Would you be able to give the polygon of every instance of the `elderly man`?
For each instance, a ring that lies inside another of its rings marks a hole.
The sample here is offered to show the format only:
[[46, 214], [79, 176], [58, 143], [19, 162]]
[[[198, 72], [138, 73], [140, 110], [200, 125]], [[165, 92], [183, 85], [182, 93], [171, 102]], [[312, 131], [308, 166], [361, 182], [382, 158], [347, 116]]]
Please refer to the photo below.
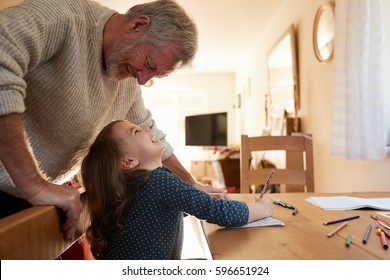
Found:
[[19, 197], [34, 205], [54, 205], [66, 212], [67, 218], [63, 226], [64, 236], [69, 239], [73, 237], [81, 209], [79, 194], [73, 187], [56, 184], [56, 180], [74, 167], [72, 159], [91, 138], [106, 124], [114, 119], [126, 119], [143, 127], [149, 127], [155, 136], [167, 144], [163, 163], [184, 180], [207, 190], [205, 186], [198, 184], [174, 156], [172, 147], [165, 140], [165, 134], [157, 128], [142, 99], [140, 87], [153, 77], [163, 77], [178, 68], [191, 64], [197, 49], [197, 28], [182, 8], [171, 0], [162, 0], [134, 6], [124, 15], [91, 1], [83, 0], [31, 0], [10, 8], [0, 11], [0, 190], [15, 197]]

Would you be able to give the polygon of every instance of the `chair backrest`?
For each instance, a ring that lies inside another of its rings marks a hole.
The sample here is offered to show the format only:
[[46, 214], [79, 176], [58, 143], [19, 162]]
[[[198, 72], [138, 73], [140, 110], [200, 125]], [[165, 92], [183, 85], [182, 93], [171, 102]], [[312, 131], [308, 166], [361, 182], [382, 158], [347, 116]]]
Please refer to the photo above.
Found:
[[301, 191], [314, 192], [314, 180], [313, 157], [312, 138], [306, 135], [294, 136], [267, 136], [249, 137], [246, 135], [241, 135], [240, 163], [240, 174], [241, 172], [240, 189], [241, 193], [249, 193], [250, 185], [264, 185], [265, 182], [270, 172], [270, 169], [263, 169], [259, 168], [254, 170], [250, 168], [251, 164], [252, 152], [259, 151], [286, 151], [286, 169], [276, 169], [270, 184], [286, 184], [286, 191]]

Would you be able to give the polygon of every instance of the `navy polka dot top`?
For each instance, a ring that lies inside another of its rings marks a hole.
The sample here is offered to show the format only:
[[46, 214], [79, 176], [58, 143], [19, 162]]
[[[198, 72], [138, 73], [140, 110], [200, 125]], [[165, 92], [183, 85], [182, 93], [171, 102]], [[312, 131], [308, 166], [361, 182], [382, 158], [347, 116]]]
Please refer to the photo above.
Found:
[[147, 184], [136, 195], [134, 200], [129, 208], [124, 232], [114, 234], [110, 240], [107, 249], [101, 256], [105, 259], [180, 259], [183, 240], [183, 212], [187, 213], [210, 223], [214, 223], [224, 227], [239, 226], [247, 223], [249, 213], [247, 205], [240, 201], [226, 200], [215, 198], [204, 192], [198, 190], [190, 184], [183, 181], [166, 167], [159, 167], [153, 171]]

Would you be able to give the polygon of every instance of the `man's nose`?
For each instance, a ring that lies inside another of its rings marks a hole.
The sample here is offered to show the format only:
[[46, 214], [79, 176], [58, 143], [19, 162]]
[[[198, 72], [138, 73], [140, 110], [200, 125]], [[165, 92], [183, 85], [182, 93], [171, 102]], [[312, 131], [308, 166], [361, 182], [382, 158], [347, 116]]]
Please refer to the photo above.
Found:
[[148, 71], [139, 71], [137, 76], [137, 80], [140, 85], [143, 85], [152, 78], [154, 77], [154, 74]]

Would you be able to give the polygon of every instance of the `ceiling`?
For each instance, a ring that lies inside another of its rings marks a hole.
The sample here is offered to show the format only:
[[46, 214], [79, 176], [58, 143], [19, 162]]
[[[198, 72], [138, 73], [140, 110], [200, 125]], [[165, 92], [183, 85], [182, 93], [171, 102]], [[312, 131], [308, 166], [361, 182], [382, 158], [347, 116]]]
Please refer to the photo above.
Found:
[[[194, 66], [193, 71], [202, 72], [235, 72], [240, 63], [247, 53], [252, 50], [256, 41], [275, 13], [285, 0], [176, 0], [188, 13], [194, 20], [197, 24], [199, 31], [199, 47], [197, 55], [194, 61]], [[150, 0], [129, 0], [125, 1], [101, 0], [94, 0], [121, 13], [125, 13], [131, 6], [141, 3], [150, 2]]]

